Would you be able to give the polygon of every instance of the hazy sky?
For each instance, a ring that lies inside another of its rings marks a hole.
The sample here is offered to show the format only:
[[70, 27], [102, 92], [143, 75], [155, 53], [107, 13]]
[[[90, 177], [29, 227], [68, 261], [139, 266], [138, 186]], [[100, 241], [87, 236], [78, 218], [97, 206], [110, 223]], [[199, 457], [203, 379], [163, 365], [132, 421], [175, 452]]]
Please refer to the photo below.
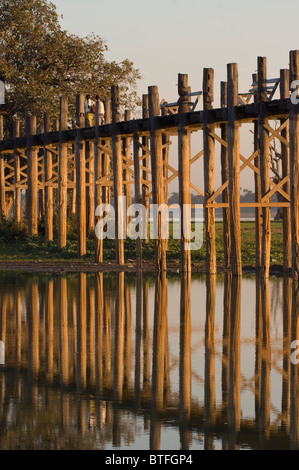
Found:
[[[299, 4], [296, 0], [253, 0], [246, 2], [239, 0], [108, 0], [104, 2], [100, 0], [53, 0], [58, 12], [63, 15], [61, 23], [64, 28], [79, 35], [86, 35], [93, 32], [104, 38], [110, 50], [107, 58], [119, 61], [128, 57], [142, 73], [143, 79], [138, 88], [139, 94], [146, 93], [148, 85], [159, 85], [160, 97], [172, 101], [177, 99], [177, 73], [189, 73], [189, 83], [194, 91], [202, 90], [202, 68], [213, 67], [215, 71], [215, 89], [217, 96], [221, 80], [226, 80], [226, 63], [237, 62], [239, 67], [240, 92], [246, 92], [251, 84], [251, 76], [256, 70], [257, 56], [268, 56], [268, 78], [279, 76], [279, 69], [288, 67], [289, 51], [299, 48], [299, 30], [298, 26]], [[215, 98], [215, 106], [218, 106], [218, 98]]]

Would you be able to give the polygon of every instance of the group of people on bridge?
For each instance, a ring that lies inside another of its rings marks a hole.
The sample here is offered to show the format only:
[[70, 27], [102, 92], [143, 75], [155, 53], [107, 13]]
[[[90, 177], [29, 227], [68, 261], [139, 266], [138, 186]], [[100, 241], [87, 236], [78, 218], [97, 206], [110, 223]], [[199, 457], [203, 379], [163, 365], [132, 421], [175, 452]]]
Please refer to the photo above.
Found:
[[93, 127], [95, 124], [95, 120], [96, 106], [97, 102], [99, 103], [99, 107], [98, 111], [99, 115], [99, 123], [100, 125], [104, 124], [104, 105], [100, 98], [97, 94], [95, 98], [96, 102], [91, 99], [89, 93], [87, 96], [86, 94], [85, 109], [85, 123], [86, 127]]

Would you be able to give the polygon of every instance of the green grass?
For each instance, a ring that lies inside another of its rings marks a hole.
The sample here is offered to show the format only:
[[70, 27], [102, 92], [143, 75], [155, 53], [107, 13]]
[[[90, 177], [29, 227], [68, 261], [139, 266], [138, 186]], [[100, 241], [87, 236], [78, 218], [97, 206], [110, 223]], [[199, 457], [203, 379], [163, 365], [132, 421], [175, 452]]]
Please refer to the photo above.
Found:
[[[67, 245], [62, 251], [58, 250], [56, 241], [47, 244], [44, 240], [44, 236], [34, 237], [28, 237], [25, 227], [12, 221], [9, 221], [4, 224], [0, 225], [0, 261], [52, 261], [77, 260], [77, 242], [73, 235], [68, 241]], [[255, 226], [254, 222], [241, 222], [242, 238], [242, 261], [244, 265], [255, 265]], [[283, 261], [282, 226], [282, 221], [272, 221], [271, 226], [272, 235], [271, 239], [271, 263], [281, 265]], [[170, 238], [168, 244], [167, 259], [170, 261], [178, 261], [180, 254], [180, 241], [175, 239]], [[217, 260], [220, 264], [223, 260], [223, 249], [222, 222], [216, 222], [216, 240]], [[115, 244], [114, 240], [104, 240], [104, 261], [115, 261]], [[136, 260], [136, 241], [129, 239], [125, 241], [125, 254], [126, 260]], [[154, 240], [151, 240], [143, 246], [143, 259], [149, 261], [154, 261]], [[90, 233], [87, 242], [87, 250], [85, 260], [94, 262], [94, 241]], [[199, 250], [190, 252], [194, 262], [205, 262], [205, 236], [203, 246]]]

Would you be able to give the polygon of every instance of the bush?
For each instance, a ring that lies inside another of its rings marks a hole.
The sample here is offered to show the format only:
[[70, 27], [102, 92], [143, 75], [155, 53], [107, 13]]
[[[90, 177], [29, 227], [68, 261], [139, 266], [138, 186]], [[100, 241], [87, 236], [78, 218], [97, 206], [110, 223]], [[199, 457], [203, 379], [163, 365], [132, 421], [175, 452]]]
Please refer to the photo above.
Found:
[[0, 223], [0, 238], [4, 241], [12, 241], [25, 240], [28, 234], [28, 230], [27, 225], [25, 221], [17, 222], [17, 221], [13, 219], [9, 219]]

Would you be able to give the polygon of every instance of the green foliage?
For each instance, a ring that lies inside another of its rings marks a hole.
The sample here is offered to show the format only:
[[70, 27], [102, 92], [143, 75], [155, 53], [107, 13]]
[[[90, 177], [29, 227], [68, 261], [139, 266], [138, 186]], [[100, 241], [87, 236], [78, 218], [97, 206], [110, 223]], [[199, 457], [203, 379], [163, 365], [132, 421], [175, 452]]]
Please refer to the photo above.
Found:
[[9, 220], [3, 221], [0, 225], [0, 238], [2, 243], [6, 243], [14, 241], [22, 241], [26, 239], [28, 232], [27, 225], [23, 221], [19, 223], [12, 219], [7, 219]]
[[0, 50], [1, 72], [6, 76], [7, 88], [8, 114], [11, 119], [15, 115], [22, 119], [31, 114], [41, 118], [45, 111], [50, 111], [53, 117], [58, 117], [59, 98], [63, 93], [69, 97], [70, 111], [74, 118], [74, 98], [76, 93], [88, 93], [93, 97], [98, 93], [102, 99], [110, 98], [111, 85], [119, 84], [122, 103], [127, 109], [133, 109], [137, 102], [136, 87], [136, 81], [141, 78], [140, 73], [128, 58], [119, 63], [106, 61], [105, 56], [107, 46], [102, 38], [94, 34], [84, 37], [80, 37], [61, 28], [55, 5], [47, 0], [0, 0]]
[[[50, 243], [45, 243], [42, 233], [39, 237], [29, 237], [27, 234], [27, 228], [24, 223], [18, 224], [12, 220], [8, 220], [0, 225], [0, 260], [5, 261], [27, 261], [34, 260], [38, 261], [49, 260], [54, 262], [60, 260], [77, 260], [77, 247], [76, 232], [73, 215], [68, 217], [68, 237], [67, 246], [62, 250], [58, 249], [56, 240]], [[254, 266], [255, 262], [255, 222], [241, 222], [242, 240], [242, 261], [244, 266]], [[282, 225], [282, 221], [271, 221], [271, 265], [282, 265], [283, 261], [283, 246]], [[168, 242], [167, 259], [170, 262], [179, 262], [180, 256], [180, 241], [170, 237]], [[216, 222], [216, 241], [217, 263], [222, 264], [224, 251], [222, 231], [223, 227], [221, 222]], [[104, 239], [103, 250], [104, 262], [115, 262], [115, 240]], [[143, 244], [142, 256], [145, 262], [153, 262], [155, 258], [155, 242], [151, 238], [148, 243]], [[127, 238], [124, 245], [126, 262], [130, 260], [133, 262], [136, 260], [136, 241]], [[85, 260], [92, 262], [94, 261], [94, 234], [91, 230], [87, 238], [87, 248]], [[205, 264], [205, 235], [203, 245], [199, 250], [191, 252], [192, 263]]]

